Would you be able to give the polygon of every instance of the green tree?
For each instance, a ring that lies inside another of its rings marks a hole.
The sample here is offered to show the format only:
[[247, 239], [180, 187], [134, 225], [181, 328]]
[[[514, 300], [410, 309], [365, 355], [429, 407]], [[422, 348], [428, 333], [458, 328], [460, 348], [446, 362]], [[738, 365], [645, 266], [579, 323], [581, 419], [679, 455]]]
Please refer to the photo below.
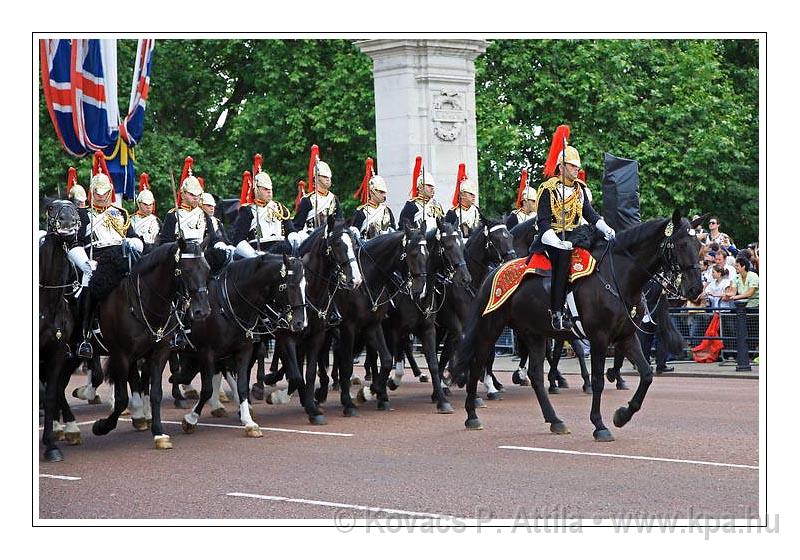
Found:
[[687, 212], [715, 211], [728, 226], [726, 230], [742, 244], [758, 237], [758, 46], [756, 41], [684, 40], [506, 40], [493, 42], [476, 64], [476, 97], [478, 128], [479, 170], [484, 208], [493, 214], [505, 211], [513, 204], [521, 166], [533, 170], [531, 184], [538, 184], [552, 133], [560, 123], [571, 125], [571, 142], [579, 149], [597, 205], [602, 205], [601, 181], [604, 151], [640, 161], [641, 203], [644, 218], [670, 214], [675, 206]]

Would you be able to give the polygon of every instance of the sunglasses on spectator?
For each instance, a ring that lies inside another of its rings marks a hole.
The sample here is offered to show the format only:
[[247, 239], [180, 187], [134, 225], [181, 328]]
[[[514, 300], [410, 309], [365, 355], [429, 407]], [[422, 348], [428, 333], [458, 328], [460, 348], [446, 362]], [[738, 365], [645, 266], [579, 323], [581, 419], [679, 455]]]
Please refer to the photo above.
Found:
[[712, 221], [709, 222], [709, 225], [714, 225], [718, 222], [712, 220]]

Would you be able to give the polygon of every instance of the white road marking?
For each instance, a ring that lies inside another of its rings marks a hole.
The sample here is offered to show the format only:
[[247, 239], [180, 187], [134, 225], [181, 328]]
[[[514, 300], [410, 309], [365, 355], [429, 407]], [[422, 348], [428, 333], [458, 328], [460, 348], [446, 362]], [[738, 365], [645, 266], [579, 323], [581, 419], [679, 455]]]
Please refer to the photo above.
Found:
[[414, 517], [425, 517], [443, 519], [454, 519], [454, 516], [424, 512], [418, 512], [394, 509], [374, 507], [341, 503], [274, 496], [270, 496], [245, 493], [236, 492], [226, 494], [227, 496], [234, 497], [250, 498], [269, 501], [274, 501], [305, 504], [342, 509], [351, 509], [361, 511], [379, 512], [384, 513], [413, 516]]
[[[326, 432], [318, 431], [296, 430], [292, 429], [272, 428], [260, 426], [261, 430], [266, 431], [307, 434], [328, 436], [347, 437], [353, 437], [354, 434], [348, 433]], [[244, 426], [236, 425], [201, 423], [196, 423], [197, 426], [219, 428], [244, 429]], [[162, 424], [173, 424], [180, 425], [182, 422], [162, 420]], [[120, 420], [130, 421], [130, 419], [121, 419]]]
[[81, 480], [81, 477], [77, 477], [57, 475], [44, 474], [40, 474], [39, 477], [42, 478], [49, 478], [63, 480], [74, 481]]
[[654, 457], [614, 454], [587, 452], [547, 448], [512, 446], [499, 446], [500, 449], [505, 449], [565, 454], [595, 456], [617, 458], [654, 461], [682, 463], [713, 466], [759, 470], [759, 466], [714, 462], [678, 459]]

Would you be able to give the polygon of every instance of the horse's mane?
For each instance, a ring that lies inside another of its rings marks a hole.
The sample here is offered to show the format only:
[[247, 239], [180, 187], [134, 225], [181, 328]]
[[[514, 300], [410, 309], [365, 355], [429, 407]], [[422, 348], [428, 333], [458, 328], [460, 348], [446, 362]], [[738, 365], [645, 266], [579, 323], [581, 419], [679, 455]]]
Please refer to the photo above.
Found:
[[519, 223], [513, 227], [510, 231], [512, 237], [517, 238], [523, 235], [527, 235], [531, 229], [535, 228], [537, 223], [537, 219], [530, 219], [523, 222]]
[[[441, 224], [441, 228], [439, 231], [443, 234], [451, 234], [455, 231], [455, 227], [451, 223], [442, 221]], [[431, 229], [426, 232], [425, 237], [426, 241], [430, 243], [436, 240], [437, 229]]]
[[234, 283], [239, 280], [251, 277], [256, 273], [257, 269], [263, 265], [277, 263], [283, 259], [283, 256], [279, 254], [266, 253], [255, 257], [242, 259], [234, 262], [226, 268], [226, 272], [228, 279]]
[[151, 251], [142, 257], [131, 269], [131, 274], [147, 274], [163, 264], [169, 259], [174, 259], [176, 249], [178, 245], [177, 242], [170, 242], [156, 247]]
[[325, 228], [324, 224], [314, 229], [310, 235], [299, 245], [298, 249], [298, 253], [302, 256], [308, 253], [313, 245], [322, 234]]
[[629, 228], [617, 233], [615, 240], [614, 251], [617, 252], [627, 250], [640, 244], [642, 240], [650, 238], [658, 230], [663, 231], [670, 219], [668, 218], [655, 218]]

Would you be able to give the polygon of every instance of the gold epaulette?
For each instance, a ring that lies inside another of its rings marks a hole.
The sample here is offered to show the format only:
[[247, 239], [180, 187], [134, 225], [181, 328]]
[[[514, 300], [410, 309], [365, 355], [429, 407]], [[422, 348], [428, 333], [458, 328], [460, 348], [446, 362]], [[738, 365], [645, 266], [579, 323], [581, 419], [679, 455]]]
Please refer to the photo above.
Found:
[[172, 208], [166, 213], [170, 214], [168, 213], [173, 213], [177, 210], [175, 208]]
[[289, 219], [291, 213], [288, 208], [281, 203], [277, 201], [276, 202], [276, 203], [278, 207], [281, 214], [278, 216], [280, 220], [284, 220]]
[[356, 208], [356, 211], [359, 211], [369, 205], [367, 204], [362, 204]]
[[304, 194], [302, 198], [307, 198], [309, 197], [317, 191], [313, 190], [312, 191]]

